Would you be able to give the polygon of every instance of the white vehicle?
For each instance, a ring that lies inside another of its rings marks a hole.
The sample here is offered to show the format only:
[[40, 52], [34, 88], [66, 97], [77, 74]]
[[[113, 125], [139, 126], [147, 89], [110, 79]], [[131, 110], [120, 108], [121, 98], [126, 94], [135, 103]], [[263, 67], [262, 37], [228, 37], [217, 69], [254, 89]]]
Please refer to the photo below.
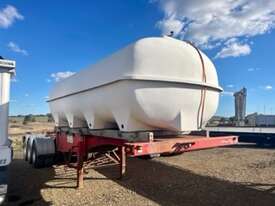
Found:
[[10, 79], [13, 74], [14, 76], [15, 70], [15, 61], [6, 60], [1, 58], [0, 59], [0, 204], [4, 201], [7, 190], [7, 168], [11, 161], [12, 157], [12, 153], [11, 142], [8, 138], [8, 117], [9, 107]]

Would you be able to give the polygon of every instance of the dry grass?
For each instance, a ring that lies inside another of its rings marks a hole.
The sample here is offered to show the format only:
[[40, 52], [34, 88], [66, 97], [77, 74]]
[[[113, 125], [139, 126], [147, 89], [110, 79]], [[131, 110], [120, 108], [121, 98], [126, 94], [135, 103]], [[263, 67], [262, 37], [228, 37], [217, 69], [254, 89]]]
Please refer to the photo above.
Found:
[[26, 125], [24, 125], [20, 122], [18, 123], [10, 123], [9, 128], [9, 132], [10, 136], [17, 136], [26, 134], [26, 132], [37, 133], [42, 133], [53, 130], [54, 126], [54, 123], [44, 122], [31, 122]]
[[54, 128], [54, 123], [50, 122], [31, 122], [26, 125], [24, 125], [23, 126], [22, 121], [17, 121], [19, 122], [9, 124], [9, 134], [13, 142], [13, 146], [14, 150], [17, 150], [21, 148], [22, 146], [22, 138], [27, 132], [36, 133], [45, 133], [48, 131], [52, 131]]

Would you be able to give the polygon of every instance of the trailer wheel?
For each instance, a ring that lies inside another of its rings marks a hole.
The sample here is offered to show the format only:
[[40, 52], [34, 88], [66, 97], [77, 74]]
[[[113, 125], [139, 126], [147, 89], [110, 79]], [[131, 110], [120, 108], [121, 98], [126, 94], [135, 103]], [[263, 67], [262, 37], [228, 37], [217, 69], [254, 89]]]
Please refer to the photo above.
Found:
[[28, 154], [27, 156], [28, 150], [27, 152], [28, 148], [28, 141], [27, 143], [25, 142], [24, 141], [23, 148], [23, 157], [25, 161], [28, 161]]
[[36, 143], [33, 143], [32, 152], [32, 158], [31, 156], [33, 167], [36, 168], [40, 168], [44, 167], [44, 159], [43, 157], [38, 155], [37, 149], [36, 147]]
[[28, 164], [32, 164], [32, 149], [31, 145], [30, 140], [28, 140], [26, 146], [26, 160], [30, 163]]
[[55, 155], [49, 155], [51, 156], [47, 156], [44, 160], [44, 167], [49, 167], [53, 166], [55, 161], [54, 156]]

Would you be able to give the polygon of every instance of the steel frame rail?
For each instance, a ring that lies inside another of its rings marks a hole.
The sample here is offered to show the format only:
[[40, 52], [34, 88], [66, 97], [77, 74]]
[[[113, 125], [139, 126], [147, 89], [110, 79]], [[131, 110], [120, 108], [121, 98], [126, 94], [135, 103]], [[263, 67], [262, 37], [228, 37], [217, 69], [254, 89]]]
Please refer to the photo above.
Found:
[[[104, 160], [107, 165], [111, 163], [115, 164], [119, 164], [119, 177], [122, 178], [126, 172], [126, 162], [127, 156], [132, 157], [156, 154], [172, 153], [181, 153], [191, 151], [211, 148], [223, 146], [233, 145], [238, 143], [238, 136], [225, 136], [212, 138], [203, 136], [196, 136], [184, 135], [179, 137], [175, 137], [155, 138], [147, 141], [137, 142], [130, 142], [124, 139], [106, 137], [102, 136], [85, 135], [78, 133], [58, 132], [53, 135], [55, 139], [57, 152], [65, 154], [75, 155], [78, 161], [74, 164], [67, 162], [67, 166], [75, 168], [77, 172], [77, 188], [83, 188], [84, 184], [84, 179], [85, 167], [93, 165], [95, 167], [99, 165], [94, 164], [98, 159], [95, 154], [103, 154], [109, 161]], [[100, 166], [104, 165], [104, 161], [103, 161]], [[91, 158], [88, 154], [92, 154]]]

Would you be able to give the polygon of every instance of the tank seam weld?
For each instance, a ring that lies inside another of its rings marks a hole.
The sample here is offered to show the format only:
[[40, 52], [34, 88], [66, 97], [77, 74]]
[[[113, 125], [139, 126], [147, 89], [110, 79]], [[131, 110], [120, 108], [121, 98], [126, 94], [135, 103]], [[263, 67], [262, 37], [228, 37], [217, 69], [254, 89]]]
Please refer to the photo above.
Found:
[[93, 87], [83, 90], [74, 92], [58, 97], [57, 97], [47, 100], [47, 102], [51, 102], [60, 99], [77, 94], [86, 92], [97, 88], [113, 84], [114, 83], [115, 83], [126, 80], [141, 81], [146, 81], [163, 82], [176, 83], [190, 85], [195, 85], [206, 88], [210, 88], [214, 90], [221, 91], [223, 90], [219, 87], [216, 87], [210, 84], [202, 84], [199, 82], [185, 81], [161, 80], [157, 79], [153, 79], [129, 78], [122, 78], [117, 80], [116, 80], [103, 84]]

